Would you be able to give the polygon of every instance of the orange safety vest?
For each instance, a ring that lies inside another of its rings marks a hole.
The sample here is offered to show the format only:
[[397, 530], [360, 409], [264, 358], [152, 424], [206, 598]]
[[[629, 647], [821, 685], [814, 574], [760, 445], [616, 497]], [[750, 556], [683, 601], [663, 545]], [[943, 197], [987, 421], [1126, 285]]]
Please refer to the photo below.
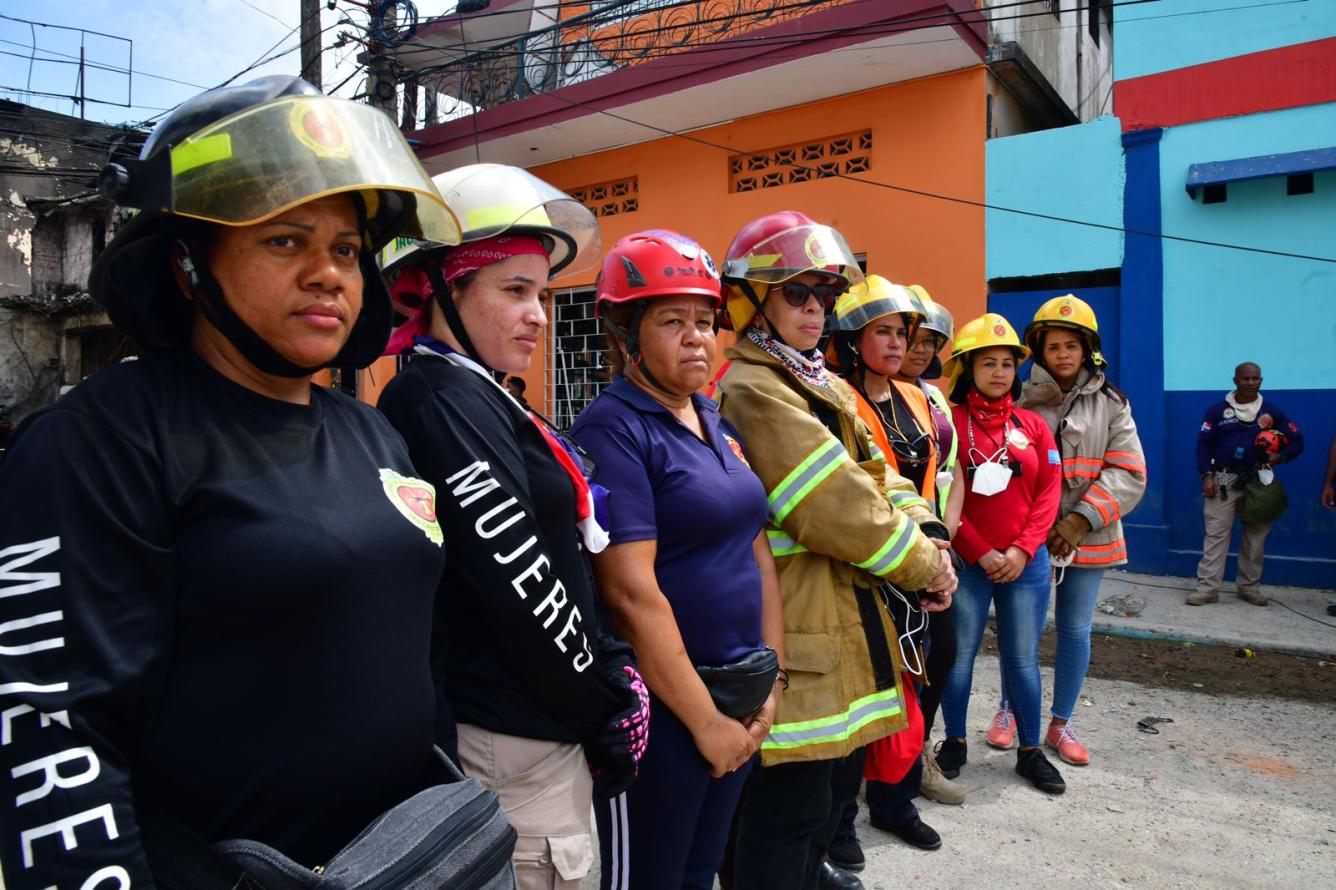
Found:
[[[894, 453], [890, 446], [880, 413], [857, 388], [853, 388], [857, 399], [857, 413], [869, 429], [874, 442], [883, 451], [889, 468], [898, 473], [898, 464]], [[892, 384], [908, 406], [917, 424], [936, 442], [936, 426], [933, 420], [926, 393], [914, 383], [892, 380]], [[920, 495], [931, 504], [936, 504], [935, 483], [937, 460], [937, 448], [933, 447], [930, 454]]]

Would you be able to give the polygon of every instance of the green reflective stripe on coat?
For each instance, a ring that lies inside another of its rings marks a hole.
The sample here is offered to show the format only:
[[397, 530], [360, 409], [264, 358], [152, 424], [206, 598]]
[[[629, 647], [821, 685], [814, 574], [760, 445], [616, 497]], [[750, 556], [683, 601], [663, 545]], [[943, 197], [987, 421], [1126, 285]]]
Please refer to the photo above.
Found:
[[843, 713], [805, 721], [773, 725], [768, 737], [762, 745], [763, 750], [780, 750], [825, 744], [847, 740], [866, 725], [875, 721], [895, 717], [901, 714], [903, 709], [897, 688], [892, 687], [855, 700]]
[[806, 548], [796, 542], [796, 540], [782, 530], [768, 529], [766, 533], [772, 555], [776, 557], [793, 555], [798, 553], [807, 552]]
[[916, 540], [914, 532], [918, 529], [913, 521], [903, 516], [901, 523], [877, 552], [867, 560], [857, 564], [857, 567], [880, 577], [897, 568], [908, 554]]
[[842, 444], [832, 437], [826, 441], [805, 458], [799, 465], [784, 478], [768, 498], [772, 521], [778, 525], [809, 494], [836, 469], [845, 453]]
[[[956, 433], [949, 404], [940, 390], [934, 386], [930, 386], [927, 391], [929, 398], [945, 417], [952, 430], [952, 437], [951, 446], [942, 469], [953, 472], [956, 465], [958, 453], [959, 437]], [[938, 486], [939, 516], [946, 517], [948, 499], [954, 482], [942, 486]]]
[[919, 505], [932, 512], [932, 506], [927, 500], [912, 492], [898, 491], [893, 491], [890, 495], [890, 501], [898, 510], [903, 510], [910, 506]]
[[870, 449], [871, 459], [875, 461], [886, 462], [886, 456], [880, 447], [873, 441], [869, 441]]

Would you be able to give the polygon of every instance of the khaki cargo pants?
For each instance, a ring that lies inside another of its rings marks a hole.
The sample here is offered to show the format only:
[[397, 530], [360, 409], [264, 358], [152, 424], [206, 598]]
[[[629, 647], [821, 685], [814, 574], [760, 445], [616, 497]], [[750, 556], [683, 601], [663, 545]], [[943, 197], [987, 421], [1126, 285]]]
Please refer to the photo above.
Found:
[[[1204, 508], [1205, 532], [1202, 557], [1197, 570], [1197, 591], [1218, 594], [1225, 570], [1232, 529], [1243, 499], [1243, 492], [1230, 484], [1224, 499], [1217, 497], [1205, 499]], [[1240, 591], [1256, 590], [1260, 584], [1263, 564], [1263, 546], [1271, 524], [1243, 522], [1238, 561], [1237, 586]]]
[[592, 780], [581, 745], [529, 739], [492, 732], [474, 725], [458, 725], [458, 748], [463, 771], [499, 794], [501, 806], [518, 834], [513, 860], [518, 890], [578, 890], [593, 861], [591, 816]]

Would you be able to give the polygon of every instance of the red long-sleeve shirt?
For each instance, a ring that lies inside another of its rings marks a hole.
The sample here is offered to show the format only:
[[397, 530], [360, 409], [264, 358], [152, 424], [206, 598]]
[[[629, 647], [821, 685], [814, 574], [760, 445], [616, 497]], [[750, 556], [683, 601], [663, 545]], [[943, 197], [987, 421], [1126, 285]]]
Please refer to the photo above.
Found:
[[[1061, 457], [1052, 434], [1044, 420], [1032, 411], [1016, 408], [1010, 424], [1009, 447], [1010, 459], [1020, 461], [1022, 468], [1019, 478], [1014, 475], [1004, 491], [988, 497], [975, 494], [966, 479], [966, 492], [960, 525], [953, 543], [954, 548], [969, 564], [974, 564], [992, 548], [1004, 553], [1013, 544], [1032, 556], [1045, 539], [1055, 520], [1060, 499]], [[992, 456], [1000, 447], [1003, 437], [1001, 429], [986, 431], [976, 422], [973, 427], [975, 453], [971, 453], [967, 431], [969, 420], [967, 406], [957, 405], [952, 408], [954, 422], [960, 439], [960, 467], [965, 468]]]

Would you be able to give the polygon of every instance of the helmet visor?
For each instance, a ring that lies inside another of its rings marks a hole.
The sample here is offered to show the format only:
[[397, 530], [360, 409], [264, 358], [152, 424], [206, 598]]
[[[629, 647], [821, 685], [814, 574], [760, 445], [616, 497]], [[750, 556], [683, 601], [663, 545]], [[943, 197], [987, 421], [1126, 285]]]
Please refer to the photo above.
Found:
[[940, 335], [948, 341], [953, 337], [953, 318], [949, 310], [942, 304], [935, 302], [923, 302], [925, 318], [920, 327]]
[[[383, 113], [367, 105], [327, 97], [287, 96], [256, 105], [207, 126], [171, 149], [171, 208], [174, 213], [232, 226], [258, 224], [298, 205], [332, 194], [381, 190], [414, 194], [417, 209], [404, 234], [445, 245], [460, 242], [460, 223], [441, 197], [393, 122]], [[368, 212], [374, 215], [376, 209], [369, 201]]]
[[863, 275], [853, 254], [840, 232], [823, 225], [804, 225], [788, 229], [760, 241], [740, 257], [730, 258], [723, 269], [725, 277], [767, 284], [779, 283], [807, 272], [820, 272], [842, 277], [850, 287], [862, 281]]
[[924, 310], [916, 294], [908, 288], [888, 282], [879, 276], [873, 275], [860, 284], [855, 285], [842, 295], [835, 306], [836, 321], [839, 331], [857, 331], [880, 318], [893, 314], [906, 315], [906, 324], [911, 326], [923, 317]]
[[565, 193], [520, 168], [497, 164], [474, 164], [438, 175], [433, 181], [447, 204], [461, 214], [464, 241], [479, 240], [518, 230], [547, 235], [552, 245], [550, 255], [553, 274], [584, 271], [595, 265], [602, 254], [600, 231], [596, 217], [588, 208]]

